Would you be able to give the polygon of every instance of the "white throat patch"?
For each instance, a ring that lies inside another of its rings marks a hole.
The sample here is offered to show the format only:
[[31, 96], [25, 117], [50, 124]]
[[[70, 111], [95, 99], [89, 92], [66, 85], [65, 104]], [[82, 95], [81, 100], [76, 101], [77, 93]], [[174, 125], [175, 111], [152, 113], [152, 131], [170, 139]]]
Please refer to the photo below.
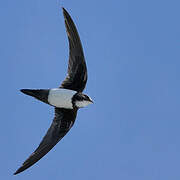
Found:
[[66, 89], [58, 88], [53, 88], [55, 89], [50, 89], [48, 97], [48, 100], [49, 104], [50, 104], [56, 107], [69, 109], [73, 109], [72, 100], [73, 95], [77, 92], [75, 91]]
[[81, 108], [86, 106], [90, 104], [92, 104], [92, 102], [83, 100], [84, 101], [76, 101], [75, 104], [78, 108]]

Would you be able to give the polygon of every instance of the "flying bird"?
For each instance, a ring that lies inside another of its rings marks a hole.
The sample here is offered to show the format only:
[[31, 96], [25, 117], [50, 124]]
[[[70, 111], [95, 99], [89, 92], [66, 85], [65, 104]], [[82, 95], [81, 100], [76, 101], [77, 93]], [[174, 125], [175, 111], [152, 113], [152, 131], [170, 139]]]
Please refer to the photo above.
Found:
[[69, 44], [69, 53], [68, 70], [67, 75], [65, 79], [58, 88], [48, 89], [21, 89], [21, 92], [27, 95], [34, 97], [39, 100], [54, 107], [55, 109], [55, 116], [51, 125], [46, 134], [42, 140], [37, 148], [22, 165], [14, 174], [15, 175], [25, 170], [34, 164], [38, 161], [45, 155], [64, 137], [74, 124], [76, 117], [78, 109], [86, 106], [93, 103], [92, 99], [88, 96], [82, 93], [86, 85], [87, 79], [87, 69], [85, 60], [83, 50], [79, 36], [76, 28], [74, 23], [72, 19], [66, 10], [62, 7], [64, 17], [66, 30], [68, 38]]

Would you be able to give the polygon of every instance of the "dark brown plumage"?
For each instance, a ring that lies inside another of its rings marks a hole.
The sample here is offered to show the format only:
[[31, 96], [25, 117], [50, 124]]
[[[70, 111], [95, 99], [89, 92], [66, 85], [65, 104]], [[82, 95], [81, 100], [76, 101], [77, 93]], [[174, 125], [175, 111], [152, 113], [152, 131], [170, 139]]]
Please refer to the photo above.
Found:
[[[66, 89], [74, 90], [78, 92], [82, 92], [85, 87], [87, 80], [87, 70], [81, 43], [77, 30], [70, 16], [67, 11], [63, 7], [63, 13], [65, 21], [66, 31], [68, 36], [69, 44], [69, 55], [68, 74], [66, 78], [62, 83], [60, 87]], [[78, 109], [74, 107], [73, 109], [55, 108], [55, 116], [53, 121], [49, 129], [41, 142], [38, 147], [14, 174], [15, 175], [25, 170], [41, 159], [45, 155], [62, 139], [71, 128], [75, 121]], [[23, 89], [22, 92], [26, 94], [34, 97], [46, 103], [48, 103], [47, 99], [49, 90], [33, 90]]]
[[63, 12], [65, 21], [66, 31], [68, 36], [69, 44], [69, 54], [68, 73], [66, 79], [63, 81], [60, 87], [73, 90], [80, 92], [81, 92], [84, 90], [87, 80], [87, 69], [84, 56], [83, 50], [79, 36], [76, 28], [73, 22], [73, 21], [67, 11], [63, 8]]

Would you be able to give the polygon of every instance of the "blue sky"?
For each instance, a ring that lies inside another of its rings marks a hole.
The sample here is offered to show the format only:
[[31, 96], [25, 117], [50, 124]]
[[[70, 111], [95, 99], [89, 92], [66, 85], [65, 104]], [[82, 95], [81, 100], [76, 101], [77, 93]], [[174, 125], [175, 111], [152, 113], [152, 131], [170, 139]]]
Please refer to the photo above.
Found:
[[[0, 5], [0, 19], [1, 23], [0, 34], [1, 41], [0, 45], [1, 111], [1, 120], [0, 133], [1, 147], [0, 180], [22, 179], [65, 180], [75, 179], [96, 180], [122, 179], [127, 180], [159, 180], [180, 179], [179, 167], [180, 163], [180, 110], [180, 70], [180, 29], [179, 20], [180, 14], [179, 10], [180, 2], [176, 0], [169, 1], [165, 0], [155, 0], [147, 1], [139, 0], [85, 1], [81, 0], [75, 1], [53, 1], [43, 0], [19, 1], [1, 0]], [[50, 125], [53, 118], [53, 108], [21, 93], [18, 89], [25, 88], [51, 88], [58, 87], [65, 76], [67, 68], [68, 52], [68, 44], [61, 7], [66, 8], [71, 15], [78, 29], [83, 46], [88, 68], [88, 81], [85, 92], [92, 97], [95, 103], [79, 111], [74, 127], [57, 146], [35, 165], [17, 176], [12, 175], [16, 170], [38, 145]]]

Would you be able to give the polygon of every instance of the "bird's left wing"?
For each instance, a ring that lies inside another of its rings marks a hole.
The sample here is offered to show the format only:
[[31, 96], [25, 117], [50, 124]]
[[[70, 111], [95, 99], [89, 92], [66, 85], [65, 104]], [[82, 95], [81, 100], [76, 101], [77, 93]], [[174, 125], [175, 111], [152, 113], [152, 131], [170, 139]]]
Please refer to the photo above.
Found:
[[64, 15], [66, 31], [68, 36], [69, 46], [69, 54], [68, 71], [67, 75], [65, 79], [62, 83], [60, 87], [62, 88], [74, 90], [80, 92], [82, 92], [84, 89], [86, 85], [87, 79], [87, 69], [85, 60], [82, 46], [78, 32], [74, 23], [72, 19], [66, 10], [63, 7], [63, 15]]
[[43, 139], [38, 147], [30, 156], [22, 165], [14, 174], [14, 175], [19, 173], [25, 170], [34, 164], [38, 161], [52, 149], [66, 134], [70, 129], [73, 125], [76, 117], [77, 111], [77, 110], [68, 109], [56, 108], [55, 109], [55, 116], [53, 121], [51, 125]]

